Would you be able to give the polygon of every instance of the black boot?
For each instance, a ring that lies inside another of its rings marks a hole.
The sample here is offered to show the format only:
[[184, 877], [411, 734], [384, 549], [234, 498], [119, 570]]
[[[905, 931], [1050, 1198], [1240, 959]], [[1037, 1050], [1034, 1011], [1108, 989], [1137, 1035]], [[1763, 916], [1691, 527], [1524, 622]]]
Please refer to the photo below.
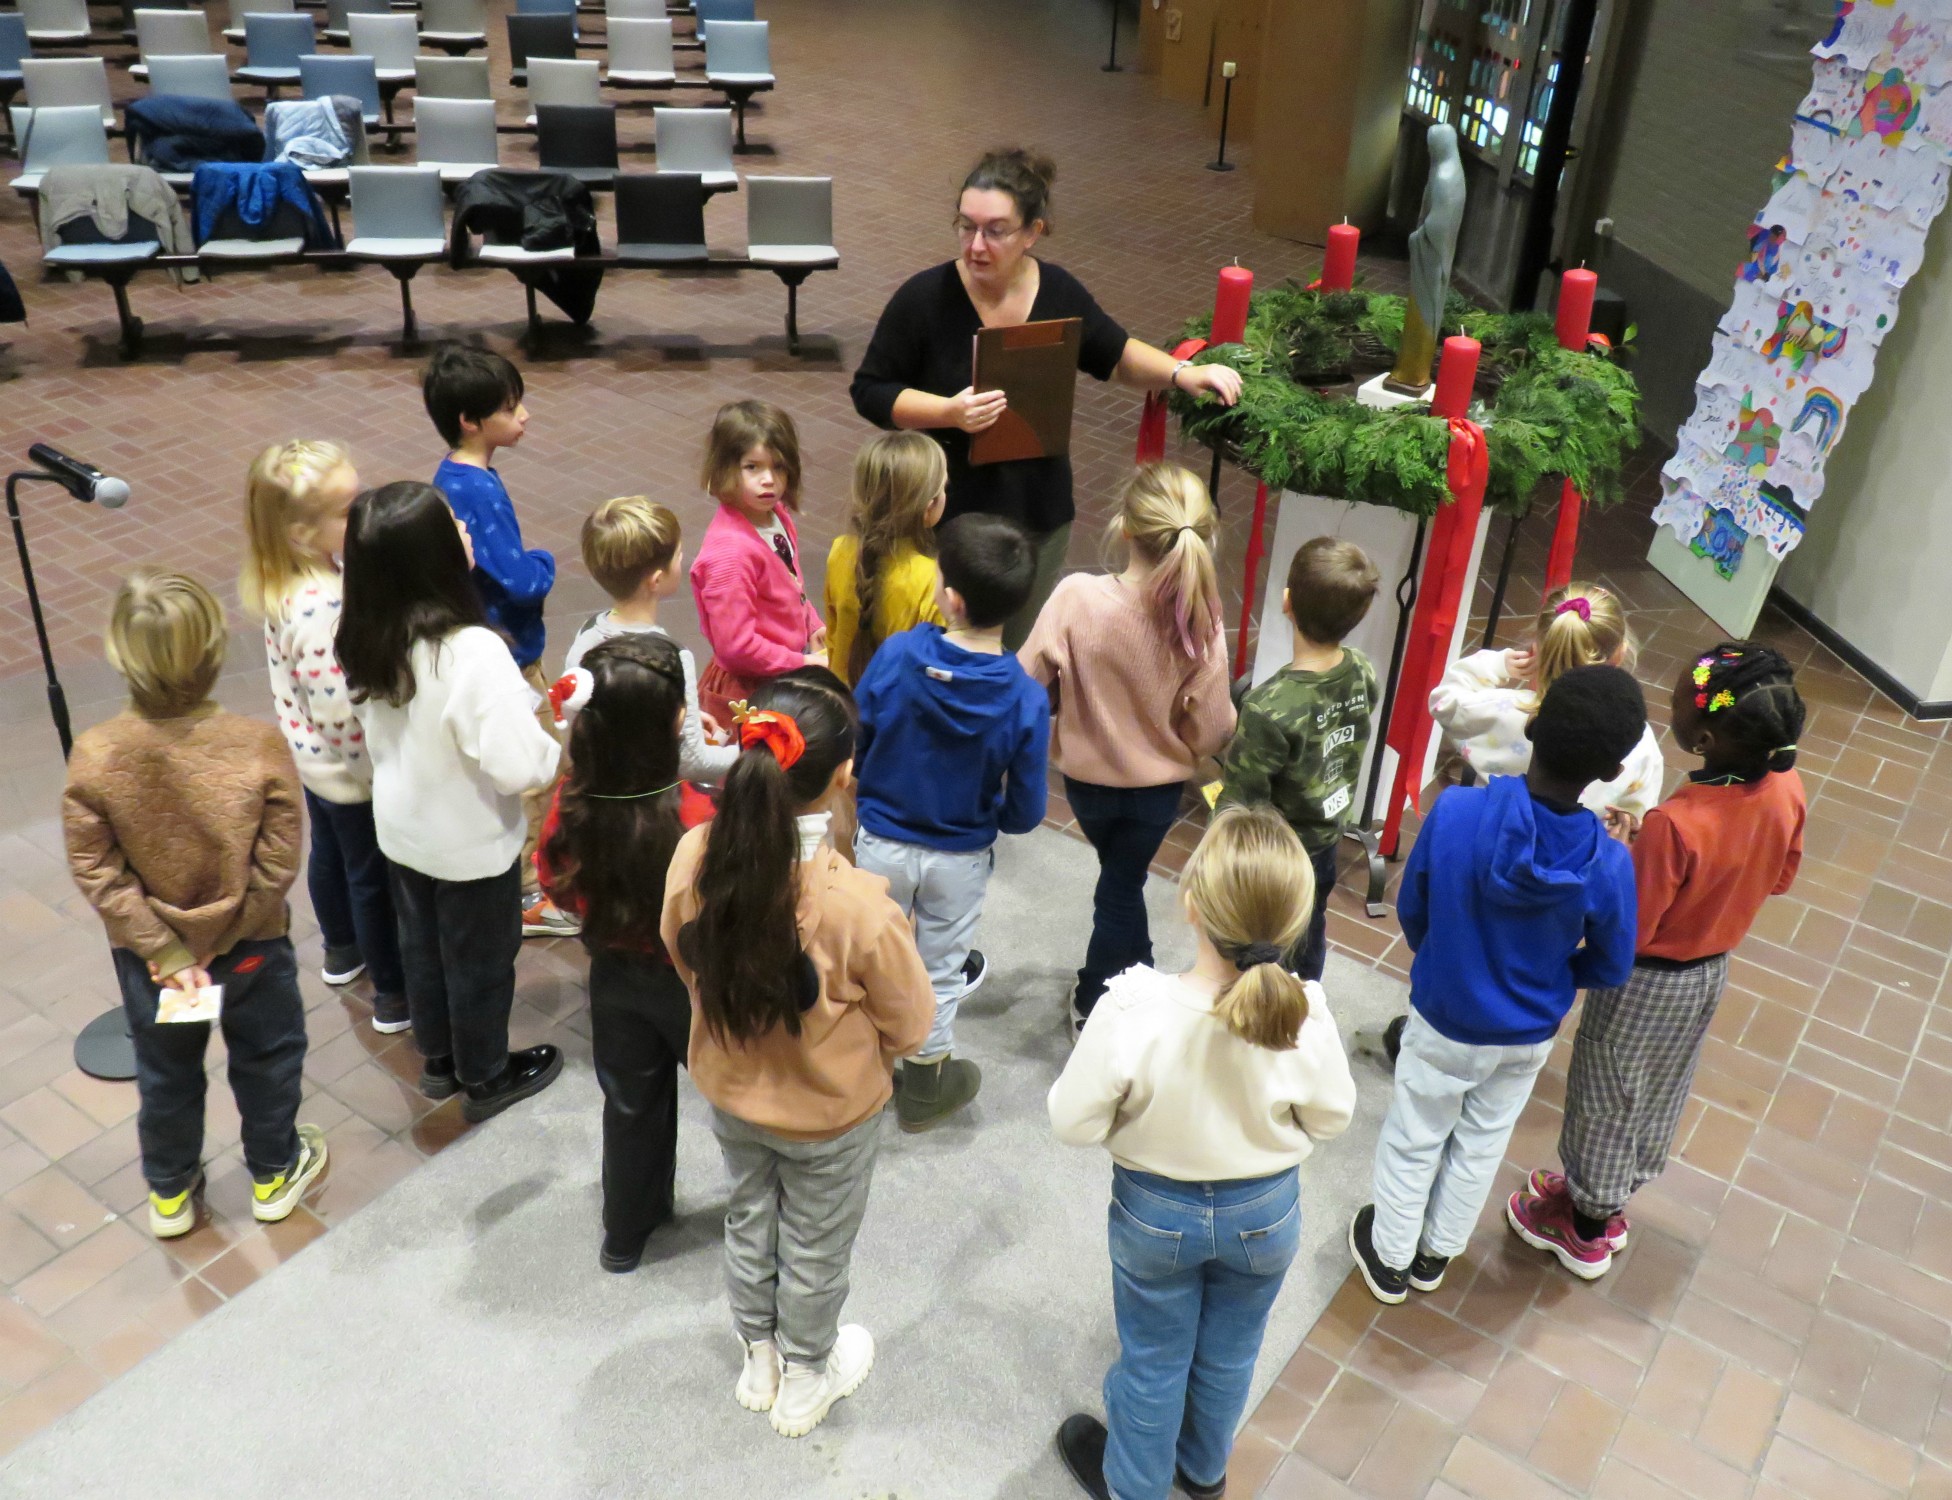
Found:
[[425, 1059], [418, 1088], [426, 1098], [444, 1100], [458, 1091], [460, 1086], [455, 1070], [453, 1057], [449, 1056]]
[[648, 1235], [622, 1235], [606, 1232], [600, 1251], [600, 1265], [604, 1271], [616, 1274], [626, 1274], [635, 1270], [640, 1263], [648, 1240]]
[[468, 1085], [462, 1108], [465, 1119], [475, 1123], [484, 1121], [515, 1103], [538, 1093], [555, 1080], [562, 1068], [562, 1053], [552, 1043], [510, 1052], [502, 1072], [486, 1085]]
[[1065, 1467], [1084, 1492], [1095, 1500], [1110, 1500], [1108, 1485], [1103, 1472], [1107, 1432], [1104, 1424], [1097, 1419], [1083, 1414], [1074, 1414], [1063, 1421], [1056, 1435], [1056, 1446]]

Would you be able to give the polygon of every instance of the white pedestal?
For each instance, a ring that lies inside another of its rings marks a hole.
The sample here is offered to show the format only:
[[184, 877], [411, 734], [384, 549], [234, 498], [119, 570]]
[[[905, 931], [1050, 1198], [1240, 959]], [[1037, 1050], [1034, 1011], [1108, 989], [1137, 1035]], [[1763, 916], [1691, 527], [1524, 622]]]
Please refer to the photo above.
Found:
[[[1380, 682], [1387, 682], [1400, 613], [1395, 592], [1408, 566], [1416, 532], [1416, 517], [1392, 507], [1334, 500], [1284, 491], [1280, 496], [1269, 554], [1266, 593], [1261, 614], [1252, 681], [1258, 684], [1292, 661], [1292, 632], [1279, 606], [1287, 572], [1297, 547], [1313, 537], [1329, 535], [1353, 542], [1367, 552], [1382, 575], [1377, 598], [1368, 615], [1345, 642], [1363, 652], [1374, 665]], [[1481, 516], [1464, 581], [1459, 616], [1446, 660], [1456, 659], [1465, 637], [1492, 514], [1488, 509]], [[1367, 794], [1375, 738], [1387, 727], [1376, 721], [1355, 794], [1355, 807], [1362, 808]], [[1441, 736], [1434, 733], [1417, 785], [1428, 784], [1441, 746]], [[1397, 756], [1393, 750], [1385, 752], [1383, 771], [1385, 789], [1395, 780]], [[1419, 562], [1419, 588], [1428, 562], [1427, 545]]]
[[1389, 409], [1428, 401], [1434, 386], [1427, 386], [1422, 393], [1406, 394], [1386, 387], [1385, 382], [1389, 377], [1385, 374], [1376, 376], [1360, 386], [1356, 398], [1359, 405], [1377, 409]]

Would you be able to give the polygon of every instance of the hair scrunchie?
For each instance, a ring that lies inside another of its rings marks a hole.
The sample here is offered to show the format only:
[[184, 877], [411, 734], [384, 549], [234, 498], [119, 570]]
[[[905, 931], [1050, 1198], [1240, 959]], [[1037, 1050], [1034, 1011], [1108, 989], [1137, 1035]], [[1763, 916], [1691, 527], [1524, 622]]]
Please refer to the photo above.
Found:
[[1243, 972], [1263, 964], [1278, 964], [1284, 959], [1284, 951], [1279, 945], [1269, 942], [1258, 942], [1243, 945], [1236, 950], [1233, 960], [1237, 969]]
[[1586, 623], [1591, 624], [1592, 610], [1589, 599], [1581, 595], [1564, 599], [1554, 610], [1555, 617], [1573, 611]]
[[595, 684], [594, 674], [580, 666], [561, 675], [546, 693], [556, 728], [566, 728], [569, 714], [582, 710], [589, 703]]
[[772, 710], [753, 710], [743, 699], [730, 705], [738, 733], [738, 740], [742, 751], [763, 745], [769, 749], [783, 770], [790, 769], [804, 754], [807, 742], [792, 715]]

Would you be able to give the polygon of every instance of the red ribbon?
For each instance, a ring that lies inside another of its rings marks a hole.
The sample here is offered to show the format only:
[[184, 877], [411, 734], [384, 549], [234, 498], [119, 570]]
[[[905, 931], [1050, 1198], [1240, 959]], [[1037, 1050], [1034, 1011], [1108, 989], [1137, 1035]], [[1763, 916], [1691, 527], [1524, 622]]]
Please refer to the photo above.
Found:
[[[1145, 398], [1139, 429], [1135, 462], [1140, 465], [1165, 459], [1167, 434], [1167, 404], [1164, 392], [1149, 392]], [[1188, 339], [1171, 351], [1174, 361], [1190, 359], [1208, 347], [1206, 339]]]
[[1423, 764], [1432, 728], [1428, 701], [1444, 670], [1462, 602], [1464, 580], [1475, 543], [1488, 475], [1488, 451], [1482, 428], [1467, 419], [1451, 418], [1447, 468], [1452, 503], [1441, 507], [1430, 528], [1428, 551], [1386, 740], [1398, 755], [1396, 774], [1384, 812], [1383, 853], [1394, 854], [1404, 805], [1417, 805]]
[[1562, 482], [1559, 506], [1547, 564], [1545, 591], [1547, 596], [1571, 583], [1583, 508], [1583, 498], [1569, 478]]

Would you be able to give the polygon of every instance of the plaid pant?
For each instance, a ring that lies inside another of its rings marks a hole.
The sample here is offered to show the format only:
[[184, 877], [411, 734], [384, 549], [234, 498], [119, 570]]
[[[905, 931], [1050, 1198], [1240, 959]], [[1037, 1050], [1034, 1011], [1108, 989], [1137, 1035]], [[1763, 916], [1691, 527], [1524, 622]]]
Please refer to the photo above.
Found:
[[1588, 992], [1578, 1029], [1569, 1071], [1560, 1153], [1573, 1203], [1581, 1212], [1597, 1218], [1620, 1212], [1632, 1194], [1663, 1171], [1707, 1032], [1727, 980], [1727, 956], [1717, 955], [1678, 968], [1637, 963], [1625, 987]]

